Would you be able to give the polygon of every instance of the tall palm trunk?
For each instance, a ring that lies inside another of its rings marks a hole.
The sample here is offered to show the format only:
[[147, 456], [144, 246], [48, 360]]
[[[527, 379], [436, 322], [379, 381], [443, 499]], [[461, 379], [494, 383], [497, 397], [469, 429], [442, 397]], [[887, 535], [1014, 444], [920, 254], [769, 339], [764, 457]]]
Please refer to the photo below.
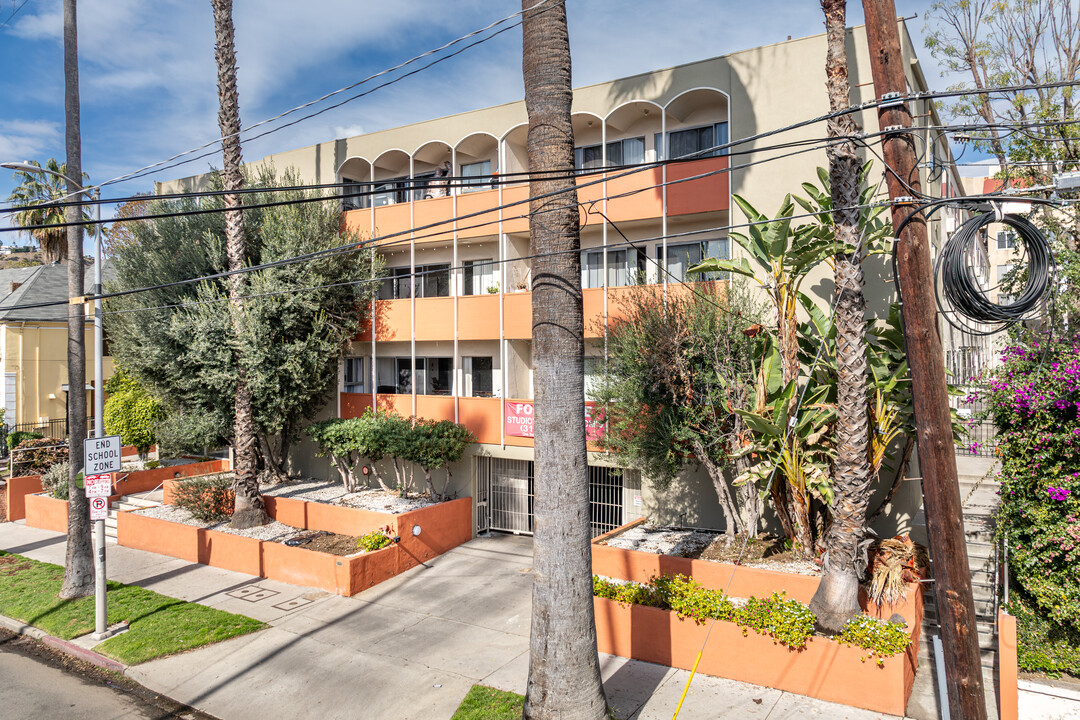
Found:
[[[592, 596], [589, 504], [584, 395], [584, 328], [579, 254], [580, 240], [576, 189], [572, 178], [573, 152], [571, 67], [564, 1], [555, 0], [523, 15], [523, 74], [529, 125], [527, 148], [531, 177], [530, 234], [534, 254], [532, 300], [535, 372], [535, 508], [534, 575], [529, 678], [524, 710], [526, 720], [565, 718], [600, 720], [608, 716], [599, 668]], [[523, 0], [524, 10], [535, 4], [535, 0]]]
[[[838, 390], [836, 435], [837, 449], [831, 524], [825, 533], [824, 577], [809, 605], [818, 618], [818, 627], [827, 632], [840, 632], [847, 620], [859, 613], [859, 546], [867, 532], [866, 521], [870, 483], [866, 382], [865, 302], [858, 244], [858, 176], [860, 164], [852, 142], [842, 142], [828, 150], [834, 228], [836, 241], [855, 248], [854, 254], [839, 253], [835, 257], [835, 268]], [[820, 0], [826, 19], [828, 49], [826, 66], [827, 84], [831, 111], [836, 112], [849, 106], [850, 90], [845, 49], [845, 0]], [[853, 134], [857, 128], [849, 114], [831, 119], [828, 124], [829, 137]]]
[[[237, 379], [234, 409], [234, 483], [235, 505], [230, 527], [241, 529], [263, 525], [270, 522], [259, 494], [256, 437], [251, 397], [242, 360], [239, 340], [242, 332], [243, 308], [240, 299], [245, 282], [241, 274], [229, 276], [230, 311], [232, 330], [237, 344], [234, 350]], [[216, 39], [215, 55], [218, 71], [219, 112], [218, 118], [222, 136], [224, 188], [227, 192], [240, 190], [243, 185], [241, 148], [239, 139], [240, 123], [236, 77], [236, 63], [232, 14], [232, 0], [211, 0], [214, 16]], [[241, 200], [239, 194], [226, 194], [224, 198], [226, 231], [226, 250], [229, 271], [244, 267], [246, 253]]]
[[[76, 478], [83, 468], [83, 441], [86, 436], [85, 355], [84, 339], [86, 330], [84, 308], [80, 305], [68, 305], [68, 339], [67, 362], [68, 375], [67, 416], [69, 435], [69, 480], [68, 531], [64, 578], [59, 596], [66, 599], [88, 596], [94, 592], [95, 581], [88, 501], [82, 488], [76, 486]], [[64, 50], [67, 177], [82, 181], [81, 160], [80, 106], [78, 68], [76, 0], [64, 0]], [[78, 297], [84, 295], [84, 266], [82, 260], [83, 226], [67, 227], [68, 266], [68, 297]], [[67, 222], [82, 221], [82, 205], [67, 205], [65, 213]], [[67, 193], [74, 196], [83, 189], [68, 180]]]

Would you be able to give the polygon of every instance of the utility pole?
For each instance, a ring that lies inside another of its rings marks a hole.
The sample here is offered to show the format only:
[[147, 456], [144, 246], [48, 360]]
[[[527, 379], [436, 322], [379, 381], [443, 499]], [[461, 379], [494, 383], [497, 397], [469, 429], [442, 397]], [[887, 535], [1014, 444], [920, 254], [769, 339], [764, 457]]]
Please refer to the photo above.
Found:
[[[936, 599], [944, 647], [949, 709], [952, 720], [986, 720], [986, 710], [974, 607], [964, 530], [941, 341], [937, 327], [937, 310], [925, 217], [920, 214], [910, 220], [897, 240], [895, 269], [900, 287], [907, 358], [911, 372], [913, 402]], [[908, 103], [896, 101], [878, 107], [879, 126], [884, 132], [883, 150], [894, 228], [914, 210], [914, 203], [897, 202], [898, 198], [917, 196], [921, 191], [912, 132], [904, 130], [912, 124]], [[880, 101], [890, 93], [906, 93], [907, 85], [893, 0], [863, 0], [870, 58], [875, 90]]]
[[[67, 406], [69, 469], [68, 533], [64, 577], [60, 595], [63, 599], [88, 596], [94, 589], [94, 565], [92, 557], [89, 517], [89, 501], [75, 481], [82, 468], [87, 415], [86, 407], [85, 312], [83, 303], [68, 304], [68, 329], [67, 360], [68, 382]], [[76, 0], [63, 0], [67, 196], [85, 198], [82, 182]], [[68, 247], [68, 298], [80, 298], [84, 295], [83, 230], [81, 224], [67, 227]], [[80, 222], [83, 217], [83, 205], [71, 203], [66, 208], [66, 222]], [[98, 550], [103, 559], [104, 548], [103, 544]]]

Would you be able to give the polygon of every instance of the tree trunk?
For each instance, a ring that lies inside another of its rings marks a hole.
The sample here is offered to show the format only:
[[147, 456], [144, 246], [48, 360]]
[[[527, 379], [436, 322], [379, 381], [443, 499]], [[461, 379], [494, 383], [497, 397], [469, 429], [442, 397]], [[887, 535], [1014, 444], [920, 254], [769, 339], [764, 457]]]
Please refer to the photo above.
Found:
[[[216, 36], [215, 54], [218, 72], [219, 113], [218, 117], [222, 138], [224, 190], [226, 249], [229, 270], [238, 270], [244, 266], [246, 252], [240, 195], [229, 192], [239, 190], [243, 187], [242, 160], [239, 132], [241, 128], [236, 80], [236, 63], [232, 14], [232, 0], [211, 0]], [[235, 507], [230, 527], [244, 529], [267, 524], [270, 520], [264, 509], [258, 482], [256, 437], [251, 394], [246, 381], [246, 372], [239, 352], [243, 318], [242, 294], [245, 284], [243, 275], [238, 274], [228, 277], [232, 331], [235, 339], [234, 360], [237, 372], [237, 382], [234, 406], [234, 479]]]
[[[69, 480], [68, 527], [64, 576], [59, 597], [67, 599], [89, 596], [94, 593], [95, 579], [88, 500], [83, 489], [76, 486], [76, 478], [83, 468], [83, 441], [86, 436], [85, 347], [86, 318], [83, 305], [68, 305], [68, 333], [67, 366], [68, 373], [67, 414], [69, 437]], [[66, 154], [67, 194], [75, 196], [83, 189], [70, 180], [82, 182], [76, 0], [63, 0], [66, 137]], [[66, 229], [68, 241], [68, 297], [78, 297], [84, 295], [83, 226], [70, 226]], [[65, 208], [65, 221], [72, 222], [82, 221], [82, 205], [71, 204]]]
[[530, 237], [533, 254], [533, 313], [535, 412], [534, 574], [529, 676], [523, 716], [527, 720], [553, 720], [572, 717], [578, 720], [602, 720], [609, 716], [598, 661], [591, 578], [589, 495], [584, 406], [584, 326], [580, 271], [579, 209], [572, 172], [574, 140], [570, 114], [572, 97], [571, 64], [564, 2], [553, 2], [529, 11], [535, 0], [523, 0], [523, 75], [529, 123], [527, 148], [530, 177]]
[[282, 434], [277, 436], [282, 452], [275, 452], [274, 447], [274, 443], [262, 433], [257, 433], [258, 439], [261, 450], [264, 466], [274, 482], [281, 482], [288, 479], [288, 474], [283, 470], [284, 462], [284, 453], [287, 452], [288, 445]]
[[[772, 490], [775, 508], [778, 514], [787, 513], [787, 518], [781, 517], [781, 523], [796, 552], [808, 556], [813, 554], [813, 538], [805, 494], [799, 492], [790, 479], [784, 476], [782, 482], [774, 483]], [[787, 286], [775, 288], [775, 303], [778, 310], [778, 342], [780, 346], [782, 377], [785, 387], [792, 382], [797, 382], [799, 375], [798, 348], [798, 324], [796, 306], [797, 301], [793, 287]], [[788, 408], [789, 417], [793, 416], [798, 406], [798, 392], [792, 395]], [[785, 444], [789, 446], [799, 442], [799, 438], [784, 428], [788, 434]]]
[[703, 444], [698, 438], [691, 442], [691, 446], [696, 457], [705, 467], [713, 483], [720, 504], [725, 526], [725, 535], [732, 540], [736, 534], [745, 532], [740, 516], [735, 507], [730, 489], [724, 476], [722, 468], [712, 461]]
[[[823, 578], [809, 605], [817, 617], [817, 628], [828, 633], [840, 633], [847, 621], [859, 613], [858, 592], [860, 570], [857, 566], [860, 544], [867, 534], [866, 519], [870, 493], [866, 380], [865, 304], [859, 243], [858, 176], [860, 165], [853, 143], [843, 142], [827, 149], [836, 241], [855, 248], [852, 254], [840, 253], [835, 256], [836, 306], [835, 310], [837, 382], [836, 460], [833, 487], [832, 519], [824, 539]], [[850, 94], [845, 47], [845, 0], [821, 0], [826, 20], [828, 48], [826, 70], [830, 108], [834, 113], [848, 107]], [[849, 114], [828, 120], [828, 133], [831, 138], [852, 134], [858, 130]]]
[[391, 488], [386, 485], [384, 481], [381, 473], [378, 469], [376, 464], [373, 460], [370, 464], [371, 472], [382, 489], [386, 492], [392, 492]]

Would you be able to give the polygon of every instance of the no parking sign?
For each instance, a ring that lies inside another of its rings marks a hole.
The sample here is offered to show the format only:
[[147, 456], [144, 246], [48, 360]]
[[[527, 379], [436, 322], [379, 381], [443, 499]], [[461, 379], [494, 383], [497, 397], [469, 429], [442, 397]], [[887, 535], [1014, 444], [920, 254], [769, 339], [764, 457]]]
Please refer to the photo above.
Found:
[[95, 497], [90, 499], [90, 520], [103, 520], [107, 518], [108, 512], [108, 499], [105, 497]]

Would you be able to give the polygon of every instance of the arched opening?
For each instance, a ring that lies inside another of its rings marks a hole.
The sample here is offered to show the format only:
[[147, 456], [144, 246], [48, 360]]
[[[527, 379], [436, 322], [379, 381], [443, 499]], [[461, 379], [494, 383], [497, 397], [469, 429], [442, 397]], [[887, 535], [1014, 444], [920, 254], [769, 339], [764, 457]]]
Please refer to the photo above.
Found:
[[488, 133], [475, 133], [462, 139], [456, 146], [457, 175], [462, 178], [459, 183], [460, 192], [469, 192], [491, 188], [493, 175], [499, 173], [498, 150], [498, 140]]
[[372, 167], [370, 162], [364, 158], [350, 157], [336, 171], [337, 182], [343, 183], [340, 192], [343, 210], [357, 209], [370, 207], [371, 202], [369, 193]]
[[433, 141], [423, 145], [413, 153], [413, 197], [418, 200], [446, 196], [448, 188], [446, 181], [440, 181], [441, 178], [453, 175], [453, 154], [450, 145], [441, 141]]
[[652, 102], [640, 100], [630, 102], [620, 106], [609, 113], [606, 119], [607, 165], [613, 166], [642, 164], [647, 160], [656, 158], [656, 139], [661, 131], [662, 107]]
[[660, 157], [664, 159], [675, 159], [685, 157], [711, 157], [728, 154], [727, 150], [717, 148], [729, 142], [728, 123], [728, 99], [722, 92], [709, 88], [698, 88], [684, 92], [670, 101], [665, 108], [667, 117], [666, 137]]
[[406, 202], [409, 198], [410, 176], [410, 156], [402, 150], [390, 150], [379, 156], [373, 163], [372, 179], [374, 183], [371, 204], [376, 207], [402, 202]]

